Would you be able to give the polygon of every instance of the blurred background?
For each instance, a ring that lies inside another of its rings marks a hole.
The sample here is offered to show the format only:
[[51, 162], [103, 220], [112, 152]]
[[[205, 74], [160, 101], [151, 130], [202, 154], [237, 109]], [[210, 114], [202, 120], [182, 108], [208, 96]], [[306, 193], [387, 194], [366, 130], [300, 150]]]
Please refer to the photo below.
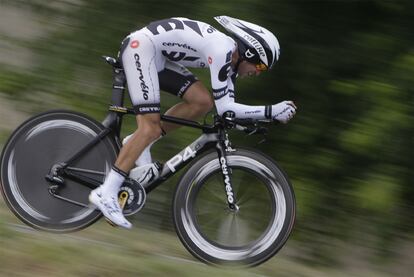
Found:
[[[299, 108], [297, 116], [288, 125], [272, 128], [265, 144], [256, 145], [259, 139], [235, 133], [231, 136], [235, 145], [253, 146], [271, 155], [283, 167], [290, 177], [297, 196], [297, 221], [291, 237], [280, 253], [260, 267], [244, 270], [227, 270], [205, 266], [198, 262], [185, 250], [174, 233], [171, 221], [171, 200], [177, 178], [171, 180], [150, 195], [146, 208], [133, 219], [135, 226], [132, 232], [114, 229], [102, 221], [80, 232], [67, 235], [54, 235], [33, 231], [15, 218], [0, 198], [0, 276], [146, 276], [209, 276], [214, 273], [223, 276], [410, 276], [414, 270], [414, 79], [414, 1], [360, 1], [250, 0], [228, 1], [208, 0], [202, 1], [62, 0], [58, 1], [24, 0], [0, 0], [0, 144], [1, 148], [13, 130], [28, 117], [47, 110], [61, 108], [83, 112], [101, 121], [105, 116], [111, 93], [111, 68], [101, 59], [101, 55], [116, 55], [121, 41], [127, 34], [155, 20], [177, 15], [207, 22], [222, 30], [212, 17], [218, 15], [227, 15], [256, 23], [273, 31], [281, 43], [281, 58], [274, 70], [255, 78], [239, 80], [236, 89], [236, 101], [251, 104], [271, 104], [286, 100], [294, 100]], [[153, 147], [153, 158], [163, 161], [171, 157], [199, 135], [198, 131], [185, 128], [178, 133], [169, 135]], [[163, 112], [179, 100], [162, 92], [161, 101]], [[134, 131], [135, 124], [133, 118], [125, 120], [123, 137]], [[210, 85], [208, 71], [192, 70], [206, 85]]]

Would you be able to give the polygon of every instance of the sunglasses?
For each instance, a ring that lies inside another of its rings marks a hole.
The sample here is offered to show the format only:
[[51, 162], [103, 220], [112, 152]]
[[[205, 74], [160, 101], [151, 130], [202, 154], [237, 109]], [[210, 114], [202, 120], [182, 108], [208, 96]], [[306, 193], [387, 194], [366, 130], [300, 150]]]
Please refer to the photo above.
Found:
[[257, 71], [267, 71], [268, 69], [268, 68], [265, 64], [261, 63], [255, 65]]

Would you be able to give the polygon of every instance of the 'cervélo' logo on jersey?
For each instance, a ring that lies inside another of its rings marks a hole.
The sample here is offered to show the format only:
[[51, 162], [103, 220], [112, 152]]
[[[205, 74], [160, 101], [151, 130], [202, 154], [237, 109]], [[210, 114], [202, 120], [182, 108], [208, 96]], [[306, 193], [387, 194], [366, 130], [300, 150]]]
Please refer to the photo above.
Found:
[[162, 50], [162, 54], [170, 60], [175, 62], [183, 60], [192, 62], [197, 60], [201, 58], [198, 57], [192, 56], [186, 56], [186, 53], [173, 51], [169, 52]]
[[163, 46], [172, 47], [178, 47], [194, 51], [195, 52], [196, 52], [198, 51], [185, 43], [186, 44], [184, 44], [172, 42], [163, 42], [162, 44]]
[[143, 98], [146, 100], [148, 100], [148, 88], [149, 88], [146, 84], [144, 80], [144, 76], [143, 75], [140, 61], [140, 57], [138, 54], [134, 54], [134, 56], [136, 68], [139, 73], [139, 79], [141, 83], [140, 85], [143, 93]]

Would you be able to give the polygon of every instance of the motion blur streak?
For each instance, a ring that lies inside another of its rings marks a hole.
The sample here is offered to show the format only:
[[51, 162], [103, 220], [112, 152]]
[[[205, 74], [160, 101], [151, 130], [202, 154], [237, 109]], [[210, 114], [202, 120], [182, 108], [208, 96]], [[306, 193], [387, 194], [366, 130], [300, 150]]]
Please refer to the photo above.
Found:
[[[109, 102], [111, 86], [111, 69], [101, 61], [100, 55], [116, 55], [123, 37], [152, 21], [173, 16], [184, 16], [208, 22], [219, 29], [212, 16], [226, 14], [265, 26], [277, 35], [281, 46], [280, 60], [272, 70], [255, 78], [237, 82], [236, 91], [237, 101], [254, 104], [274, 103], [292, 98], [298, 106], [298, 113], [290, 123], [269, 134], [267, 143], [256, 145], [256, 139], [232, 136], [233, 145], [243, 144], [260, 149], [276, 159], [289, 174], [296, 192], [298, 217], [293, 235], [278, 255], [258, 268], [227, 270], [184, 261], [195, 261], [185, 250], [173, 233], [170, 214], [172, 192], [177, 179], [166, 184], [151, 196], [144, 210], [132, 219], [135, 228], [130, 232], [111, 228], [102, 222], [72, 236], [17, 231], [14, 224], [20, 224], [0, 200], [0, 276], [111, 276], [115, 274], [127, 276], [249, 276], [410, 276], [414, 270], [412, 259], [414, 252], [414, 170], [414, 37], [411, 30], [414, 25], [414, 2], [409, 0], [393, 1], [302, 1], [242, 0], [235, 3], [231, 1], [185, 1], [70, 0], [48, 1], [2, 0], [0, 4], [0, 145], [4, 145], [13, 130], [30, 115], [55, 108], [67, 108], [88, 114], [98, 119], [103, 117], [106, 111], [101, 109]], [[161, 161], [167, 160], [199, 134], [196, 130], [183, 128], [179, 133], [168, 135], [153, 147], [153, 157]], [[161, 107], [163, 112], [179, 100], [162, 93]], [[202, 70], [192, 70], [200, 79], [209, 85], [209, 73]], [[134, 119], [126, 122], [125, 135], [135, 130]], [[161, 255], [176, 257], [168, 260]]]

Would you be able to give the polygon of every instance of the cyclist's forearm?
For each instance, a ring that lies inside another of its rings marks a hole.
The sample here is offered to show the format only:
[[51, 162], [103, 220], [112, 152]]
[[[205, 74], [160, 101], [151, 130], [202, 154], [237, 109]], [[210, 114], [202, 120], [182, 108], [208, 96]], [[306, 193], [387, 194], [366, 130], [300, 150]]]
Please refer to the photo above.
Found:
[[236, 118], [245, 119], [245, 118], [258, 119], [272, 119], [272, 112], [271, 105], [255, 106], [246, 105], [234, 102], [230, 102], [224, 103], [221, 101], [216, 101], [216, 106], [218, 114], [221, 115], [224, 113], [229, 111], [234, 112]]

